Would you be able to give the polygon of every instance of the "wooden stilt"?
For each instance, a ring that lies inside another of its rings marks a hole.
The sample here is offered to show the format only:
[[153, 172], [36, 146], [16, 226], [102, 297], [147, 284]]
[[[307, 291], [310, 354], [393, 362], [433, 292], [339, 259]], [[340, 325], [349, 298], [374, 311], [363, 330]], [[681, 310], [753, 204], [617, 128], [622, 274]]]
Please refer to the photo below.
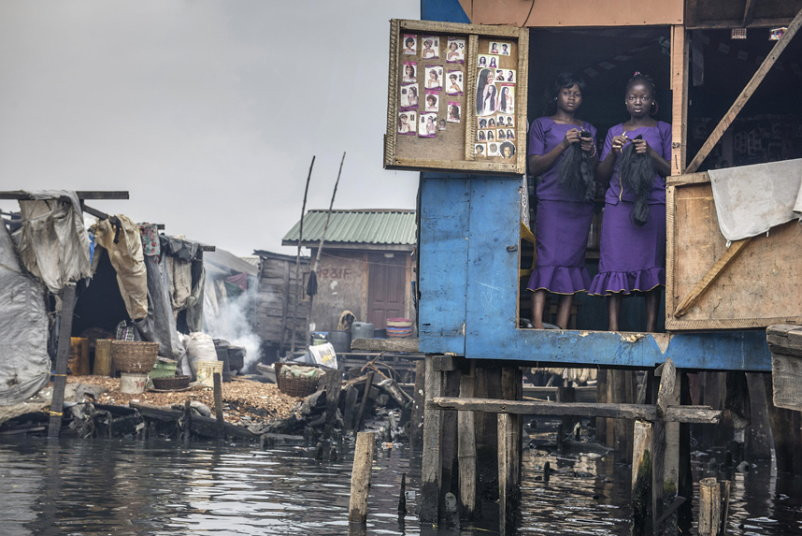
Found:
[[67, 365], [70, 349], [70, 339], [75, 301], [76, 284], [69, 284], [64, 287], [61, 298], [61, 305], [56, 362], [48, 432], [48, 438], [55, 438], [59, 436], [63, 415], [63, 404], [66, 381]]
[[[458, 452], [460, 499], [463, 517], [467, 519], [472, 519], [476, 506], [476, 495], [477, 481], [475, 421], [474, 411], [458, 412]], [[469, 366], [469, 372], [461, 374], [459, 398], [472, 398], [475, 394], [475, 365], [472, 361]]]
[[[336, 416], [338, 408], [341, 391], [342, 377], [340, 370], [335, 369], [328, 371], [325, 384], [326, 394], [325, 424], [324, 429], [324, 435], [326, 439], [330, 439], [336, 422]], [[366, 394], [370, 391], [366, 388]]]
[[[458, 444], [458, 417], [457, 412], [443, 412], [442, 417], [441, 446], [441, 461], [442, 465], [441, 482], [441, 497], [445, 497], [446, 493], [451, 492], [456, 497], [459, 491], [458, 478], [457, 450]], [[460, 376], [460, 370], [442, 371], [443, 383], [443, 393], [447, 396], [459, 396]], [[441, 513], [443, 511], [441, 504]]]
[[699, 511], [698, 532], [699, 536], [717, 536], [719, 533], [719, 529], [721, 521], [721, 499], [720, 486], [716, 479], [711, 477], [700, 480], [699, 485]]
[[357, 436], [351, 479], [349, 506], [349, 522], [358, 524], [365, 525], [367, 517], [368, 498], [371, 476], [371, 469], [376, 435], [372, 432], [359, 432]]
[[353, 431], [355, 419], [356, 404], [358, 396], [358, 392], [355, 386], [351, 385], [346, 390], [344, 408], [344, 413], [343, 417], [344, 421], [344, 428], [345, 432], [349, 433]]
[[222, 381], [220, 373], [215, 372], [213, 375], [214, 395], [215, 405], [215, 411], [217, 423], [217, 435], [220, 440], [224, 438], [224, 429], [225, 423], [223, 414], [222, 399]]
[[359, 432], [362, 426], [365, 409], [367, 405], [375, 374], [375, 371], [369, 371], [367, 375], [367, 379], [365, 383], [365, 386], [361, 403], [360, 403], [354, 426], [354, 432]]
[[633, 522], [631, 536], [647, 536], [652, 533], [651, 502], [652, 440], [652, 423], [640, 420], [636, 420], [634, 424], [631, 498]]
[[421, 477], [421, 491], [422, 499], [420, 507], [420, 523], [436, 524], [439, 519], [439, 513], [442, 467], [440, 446], [442, 426], [442, 410], [429, 408], [428, 401], [442, 394], [442, 384], [441, 373], [435, 370], [432, 357], [427, 355], [425, 370], [425, 401]]
[[497, 417], [498, 451], [498, 488], [499, 498], [498, 502], [499, 506], [499, 532], [500, 536], [505, 536], [507, 533], [507, 522], [508, 500], [510, 493], [510, 483], [509, 478], [511, 471], [511, 467], [510, 450], [508, 446], [511, 440], [512, 428], [511, 415], [504, 413], [499, 413]]
[[[663, 419], [657, 419], [653, 425], [653, 446], [652, 497], [652, 517], [655, 521], [654, 534], [673, 535], [677, 533], [677, 520], [675, 514], [668, 516], [661, 528], [660, 523], [663, 512], [672, 505], [677, 498], [679, 486], [679, 422], [667, 422]], [[680, 379], [672, 360], [668, 358], [661, 368], [659, 375], [661, 379], [657, 399], [657, 409], [659, 418], [664, 416], [669, 405], [678, 405], [680, 400]]]
[[413, 398], [413, 404], [411, 420], [409, 427], [410, 447], [414, 450], [420, 450], [422, 445], [423, 420], [424, 412], [424, 402], [425, 374], [426, 366], [425, 361], [420, 360], [415, 363], [415, 380]]

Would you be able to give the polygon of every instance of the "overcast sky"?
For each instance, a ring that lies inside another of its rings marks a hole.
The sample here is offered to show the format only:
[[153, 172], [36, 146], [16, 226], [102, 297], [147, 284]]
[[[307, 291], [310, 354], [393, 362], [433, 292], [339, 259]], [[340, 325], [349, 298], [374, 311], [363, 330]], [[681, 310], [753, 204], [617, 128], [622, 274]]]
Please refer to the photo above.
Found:
[[[335, 208], [414, 208], [418, 174], [382, 170], [382, 137], [386, 127], [386, 97], [389, 18], [419, 18], [419, 0], [236, 0], [71, 0], [67, 2], [1, 1], [0, 10], [0, 189], [129, 190], [129, 201], [94, 201], [93, 206], [108, 213], [123, 213], [135, 220], [165, 223], [169, 234], [181, 235], [247, 256], [255, 249], [281, 250], [280, 239], [299, 218], [305, 178], [312, 155], [317, 155], [308, 208], [327, 208], [342, 151], [348, 151]], [[16, 208], [16, 203], [2, 202], [2, 209]]]

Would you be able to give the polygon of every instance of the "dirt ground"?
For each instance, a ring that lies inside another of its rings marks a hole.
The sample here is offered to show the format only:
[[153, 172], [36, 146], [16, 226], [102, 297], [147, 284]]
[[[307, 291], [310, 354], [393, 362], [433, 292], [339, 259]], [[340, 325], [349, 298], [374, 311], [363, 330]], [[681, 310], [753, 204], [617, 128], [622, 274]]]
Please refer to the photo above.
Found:
[[[302, 399], [283, 394], [275, 384], [268, 384], [234, 376], [231, 382], [224, 382], [222, 388], [224, 417], [227, 422], [245, 425], [289, 417], [292, 413], [292, 408]], [[199, 387], [184, 391], [162, 392], [146, 391], [140, 394], [125, 394], [120, 392], [120, 379], [101, 376], [67, 376], [67, 382], [88, 384], [106, 389], [100, 396], [98, 403], [125, 406], [130, 402], [161, 407], [169, 407], [175, 404], [183, 405], [187, 399], [202, 402], [214, 411], [214, 398], [212, 388]]]

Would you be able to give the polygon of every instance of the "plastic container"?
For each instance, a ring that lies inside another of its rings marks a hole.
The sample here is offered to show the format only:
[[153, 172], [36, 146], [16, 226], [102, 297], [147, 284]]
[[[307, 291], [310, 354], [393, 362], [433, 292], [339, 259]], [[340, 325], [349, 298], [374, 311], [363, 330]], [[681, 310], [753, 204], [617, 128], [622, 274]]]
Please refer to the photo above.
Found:
[[351, 327], [351, 331], [352, 339], [367, 338], [373, 338], [374, 326], [372, 323], [366, 322], [354, 322]]
[[122, 372], [120, 376], [120, 392], [128, 394], [139, 394], [144, 392], [148, 377], [147, 374], [128, 373]]
[[168, 361], [161, 358], [157, 358], [157, 361], [153, 368], [149, 374], [149, 377], [152, 378], [171, 377], [176, 375], [177, 363], [172, 360]]
[[95, 350], [93, 368], [93, 375], [104, 376], [112, 376], [112, 371], [113, 371], [111, 354], [112, 350], [112, 339], [97, 339], [95, 345]]
[[223, 361], [198, 361], [196, 364], [196, 374], [197, 382], [204, 386], [213, 387], [214, 383], [213, 374], [217, 373], [221, 374], [221, 379], [222, 381]]
[[324, 344], [328, 342], [328, 332], [312, 332], [311, 336], [311, 340], [310, 344], [313, 346]]
[[336, 353], [347, 353], [350, 349], [350, 341], [351, 339], [349, 331], [330, 331], [328, 334], [328, 340], [332, 345]]

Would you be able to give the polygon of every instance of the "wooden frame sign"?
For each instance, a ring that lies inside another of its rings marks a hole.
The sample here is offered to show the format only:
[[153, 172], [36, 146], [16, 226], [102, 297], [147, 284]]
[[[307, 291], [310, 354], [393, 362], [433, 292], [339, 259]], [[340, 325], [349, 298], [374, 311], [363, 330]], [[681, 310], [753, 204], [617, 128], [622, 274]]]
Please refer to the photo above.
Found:
[[498, 174], [524, 174], [526, 167], [526, 114], [528, 71], [528, 30], [515, 27], [479, 25], [403, 20], [391, 20], [387, 121], [384, 161], [385, 168], [391, 169], [467, 171]]

